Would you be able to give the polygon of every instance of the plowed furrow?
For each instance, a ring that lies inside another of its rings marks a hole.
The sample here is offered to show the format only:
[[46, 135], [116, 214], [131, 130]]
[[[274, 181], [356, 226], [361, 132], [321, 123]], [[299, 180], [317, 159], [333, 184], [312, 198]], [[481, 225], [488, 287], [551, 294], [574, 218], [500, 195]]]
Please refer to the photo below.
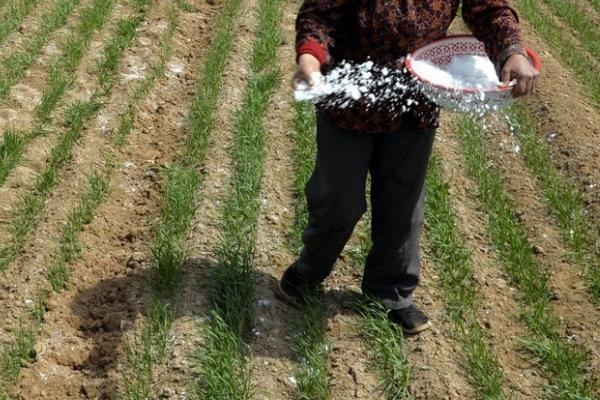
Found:
[[0, 104], [2, 104], [8, 96], [12, 87], [21, 79], [24, 73], [33, 63], [44, 46], [48, 43], [50, 39], [56, 31], [67, 23], [69, 15], [75, 8], [79, 4], [79, 0], [60, 0], [54, 6], [42, 19], [39, 30], [24, 44], [22, 50], [17, 50], [1, 60], [0, 69], [2, 73], [0, 76]]
[[70, 159], [73, 147], [80, 138], [87, 122], [95, 115], [98, 110], [103, 108], [101, 101], [110, 94], [115, 84], [115, 74], [124, 50], [130, 46], [136, 34], [136, 29], [145, 17], [147, 8], [131, 17], [126, 17], [117, 22], [117, 28], [114, 36], [106, 43], [102, 60], [98, 65], [98, 80], [89, 100], [74, 103], [67, 109], [65, 124], [67, 128], [65, 133], [52, 148], [48, 162], [45, 168], [36, 179], [33, 191], [22, 195], [18, 202], [18, 210], [11, 222], [11, 240], [0, 249], [0, 269], [5, 269], [21, 251], [29, 234], [36, 224], [38, 216], [44, 207], [44, 202], [59, 182], [60, 172], [64, 164]]
[[[191, 48], [187, 39], [191, 35], [202, 37], [206, 34], [201, 27], [205, 25], [205, 14], [195, 14], [186, 21], [185, 26], [176, 36], [174, 55], [183, 62], [177, 66], [178, 74], [170, 74], [167, 82], [161, 82], [140, 107], [141, 115], [139, 120], [142, 126], [131, 133], [129, 146], [116, 154], [123, 164], [114, 174], [111, 196], [101, 209], [98, 217], [82, 237], [85, 250], [82, 258], [73, 269], [73, 283], [79, 290], [66, 292], [66, 296], [51, 302], [52, 308], [46, 330], [64, 336], [73, 355], [71, 359], [57, 358], [57, 354], [70, 353], [63, 347], [66, 343], [58, 342], [52, 337], [46, 340], [54, 349], [36, 365], [37, 372], [27, 376], [31, 381], [21, 385], [31, 386], [30, 382], [37, 382], [40, 374], [47, 374], [54, 383], [51, 398], [65, 398], [70, 393], [84, 388], [90, 397], [114, 396], [123, 380], [116, 372], [121, 361], [123, 334], [137, 325], [136, 319], [146, 307], [148, 247], [151, 237], [151, 227], [159, 209], [158, 166], [173, 159], [175, 145], [183, 136], [179, 122], [183, 117], [181, 111], [190, 99], [187, 86], [193, 81], [194, 59], [200, 52], [204, 40], [198, 40]], [[159, 33], [167, 27], [159, 22], [166, 18], [165, 6], [149, 15], [150, 22], [139, 43], [155, 43]], [[56, 371], [64, 372], [65, 376], [55, 375]], [[141, 52], [150, 50], [142, 44]]]
[[[2, 18], [0, 21], [0, 45], [4, 43], [15, 29], [21, 24], [40, 2], [39, 0], [21, 0], [19, 1], [12, 2], [8, 5], [8, 9], [2, 14]], [[5, 6], [2, 3], [0, 6]]]
[[577, 265], [576, 261], [569, 262], [568, 250], [564, 245], [560, 233], [553, 220], [548, 217], [547, 209], [540, 199], [544, 197], [522, 161], [514, 151], [516, 145], [511, 138], [502, 132], [495, 132], [488, 138], [490, 147], [498, 150], [489, 153], [492, 161], [502, 174], [504, 186], [511, 197], [520, 221], [526, 230], [536, 253], [536, 260], [550, 275], [549, 283], [553, 296], [553, 307], [564, 323], [564, 334], [569, 337], [571, 342], [580, 344], [591, 351], [590, 360], [594, 369], [600, 371], [600, 339], [597, 334], [600, 330], [600, 309], [592, 303], [586, 286], [585, 266]]
[[[231, 177], [232, 161], [226, 149], [231, 146], [231, 137], [235, 116], [234, 112], [240, 105], [249, 63], [249, 56], [253, 38], [256, 31], [256, 1], [245, 1], [239, 6], [242, 11], [237, 19], [223, 18], [221, 25], [215, 24], [214, 35], [221, 35], [224, 30], [234, 32], [235, 41], [226, 56], [224, 70], [217, 72], [224, 77], [223, 87], [215, 100], [219, 108], [214, 109], [212, 128], [209, 132], [207, 153], [200, 170], [201, 176], [201, 184], [197, 196], [196, 213], [188, 238], [185, 242], [186, 253], [189, 257], [182, 266], [181, 284], [175, 297], [175, 318], [171, 328], [172, 344], [169, 348], [165, 363], [157, 367], [155, 372], [156, 392], [171, 395], [187, 393], [194, 390], [189, 388], [189, 379], [192, 375], [195, 354], [202, 345], [198, 332], [199, 326], [206, 323], [205, 314], [211, 305], [208, 293], [209, 272], [217, 262], [212, 252], [218, 238], [220, 211], [219, 204], [227, 191], [227, 183]], [[200, 69], [202, 73], [198, 85], [202, 85], [209, 77], [208, 65], [214, 61], [216, 47], [209, 48], [204, 51]]]
[[[516, 398], [531, 399], [539, 399], [544, 397], [543, 389], [546, 384], [532, 357], [526, 353], [518, 339], [527, 336], [527, 328], [519, 316], [519, 307], [513, 297], [514, 290], [507, 281], [507, 277], [497, 267], [499, 261], [492, 250], [492, 246], [486, 238], [485, 221], [485, 213], [471, 195], [477, 190], [474, 182], [454, 167], [462, 162], [461, 157], [457, 152], [459, 145], [448, 128], [441, 128], [436, 149], [441, 158], [440, 164], [444, 180], [448, 182], [452, 207], [456, 211], [457, 224], [465, 234], [467, 247], [472, 256], [474, 266], [473, 275], [479, 300], [476, 316], [479, 324], [485, 329], [486, 341], [497, 356], [504, 377], [507, 394]], [[445, 118], [443, 126], [448, 126], [449, 121]]]
[[[566, 396], [566, 392], [572, 392], [583, 398], [591, 398], [595, 383], [587, 378], [589, 358], [584, 349], [572, 343], [562, 336], [560, 324], [553, 311], [551, 303], [552, 295], [548, 286], [548, 277], [533, 256], [528, 234], [520, 221], [510, 197], [506, 193], [497, 170], [487, 162], [487, 154], [488, 150], [482, 137], [483, 133], [477, 122], [464, 118], [456, 121], [455, 126], [461, 138], [467, 169], [477, 182], [479, 199], [486, 210], [487, 222], [487, 229], [509, 278], [520, 290], [520, 301], [523, 317], [531, 330], [532, 336], [526, 347], [542, 361], [548, 378], [553, 383], [550, 389], [555, 396]], [[568, 364], [563, 361], [570, 360]]]
[[[262, 206], [258, 224], [255, 289], [256, 293], [255, 309], [256, 315], [255, 336], [251, 346], [251, 351], [254, 356], [251, 366], [254, 381], [257, 382], [257, 399], [272, 399], [297, 398], [302, 389], [303, 380], [299, 376], [302, 366], [298, 366], [297, 361], [306, 362], [297, 358], [302, 355], [294, 354], [294, 347], [299, 337], [309, 335], [297, 321], [303, 317], [297, 311], [274, 297], [277, 283], [283, 272], [293, 261], [293, 256], [290, 252], [289, 237], [294, 206], [292, 176], [296, 173], [291, 162], [294, 143], [288, 133], [293, 127], [292, 121], [293, 113], [292, 97], [287, 83], [291, 81], [294, 71], [294, 21], [299, 4], [295, 1], [284, 4], [282, 19], [282, 27], [284, 38], [284, 44], [279, 50], [278, 59], [283, 68], [283, 83], [274, 97], [272, 109], [267, 113], [265, 125], [268, 135], [264, 165], [263, 186], [260, 196]], [[325, 326], [326, 320], [318, 320], [313, 323]], [[318, 384], [310, 381], [303, 384]], [[324, 307], [318, 303], [314, 307]]]

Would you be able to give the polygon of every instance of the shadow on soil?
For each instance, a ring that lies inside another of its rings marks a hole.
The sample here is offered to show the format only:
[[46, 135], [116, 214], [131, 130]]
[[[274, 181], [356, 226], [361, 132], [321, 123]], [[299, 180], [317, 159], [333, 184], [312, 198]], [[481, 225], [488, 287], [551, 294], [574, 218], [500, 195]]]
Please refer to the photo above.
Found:
[[[114, 374], [120, 360], [124, 359], [123, 346], [127, 332], [135, 327], [137, 319], [147, 310], [151, 285], [148, 268], [138, 268], [127, 275], [102, 280], [94, 286], [79, 291], [71, 306], [74, 314], [78, 317], [80, 334], [92, 343], [87, 358], [77, 365], [73, 365], [73, 369], [78, 370], [93, 380], [100, 383], [95, 386], [81, 386], [80, 398], [110, 400], [115, 400], [122, 383], [122, 374]], [[256, 271], [255, 278], [256, 297], [255, 302], [256, 317], [253, 331], [246, 342], [252, 346], [253, 355], [265, 358], [295, 360], [293, 349], [294, 337], [294, 320], [298, 315], [296, 309], [277, 298], [275, 294], [279, 277]], [[178, 305], [176, 318], [189, 317], [205, 317], [211, 309], [209, 281], [210, 271], [220, 267], [214, 261], [202, 258], [193, 258], [186, 262], [183, 273], [184, 290], [176, 294]], [[338, 314], [356, 314], [355, 308], [351, 305], [363, 296], [358, 292], [346, 289], [326, 291], [324, 295], [324, 301], [327, 306], [327, 318], [333, 318]], [[195, 304], [184, 304], [189, 301]]]
[[78, 292], [71, 305], [73, 313], [78, 317], [80, 334], [91, 342], [92, 346], [86, 359], [81, 363], [73, 367], [80, 370], [86, 376], [99, 383], [95, 386], [82, 386], [80, 390], [80, 398], [110, 400], [116, 399], [121, 378], [113, 373], [117, 367], [117, 362], [123, 359], [123, 336], [133, 327], [135, 322], [145, 310], [144, 292], [147, 282], [146, 274], [132, 272], [131, 274], [102, 280], [96, 285]]

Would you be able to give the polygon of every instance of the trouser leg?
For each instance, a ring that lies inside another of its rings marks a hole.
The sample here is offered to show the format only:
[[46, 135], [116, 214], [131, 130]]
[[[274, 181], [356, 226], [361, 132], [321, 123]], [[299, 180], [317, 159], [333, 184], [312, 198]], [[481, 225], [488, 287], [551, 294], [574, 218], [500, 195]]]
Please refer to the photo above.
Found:
[[336, 260], [350, 236], [357, 222], [366, 210], [365, 188], [367, 175], [372, 154], [374, 137], [370, 135], [343, 130], [326, 118], [319, 116], [317, 122], [317, 157], [315, 169], [305, 189], [309, 215], [308, 225], [303, 234], [304, 247], [296, 264], [298, 272], [307, 280], [313, 282], [322, 282], [331, 272]]
[[424, 219], [424, 183], [435, 132], [431, 130], [404, 129], [404, 131], [380, 136], [376, 141], [372, 163], [370, 167], [372, 179], [371, 195], [372, 209], [372, 248], [367, 258], [362, 285], [363, 292], [382, 300], [389, 309], [399, 309], [409, 306], [412, 302], [412, 293], [418, 284], [420, 271], [420, 252], [419, 248]]

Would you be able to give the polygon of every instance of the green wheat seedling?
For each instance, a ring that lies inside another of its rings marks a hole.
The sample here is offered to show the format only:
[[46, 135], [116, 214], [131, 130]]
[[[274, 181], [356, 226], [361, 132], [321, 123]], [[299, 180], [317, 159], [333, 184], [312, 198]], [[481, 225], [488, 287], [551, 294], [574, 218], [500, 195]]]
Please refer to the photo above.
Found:
[[74, 29], [66, 41], [64, 47], [64, 54], [55, 58], [48, 69], [50, 87], [43, 92], [41, 100], [34, 110], [34, 127], [29, 131], [16, 133], [9, 130], [4, 133], [4, 143], [9, 145], [0, 147], [0, 186], [4, 183], [10, 173], [19, 163], [22, 159], [24, 150], [28, 143], [36, 137], [44, 133], [44, 126], [50, 122], [49, 116], [56, 107], [60, 99], [71, 85], [73, 76], [89, 43], [94, 32], [102, 27], [114, 3], [114, 0], [96, 0], [93, 5], [83, 11], [79, 21], [79, 25]]
[[409, 391], [410, 370], [403, 343], [404, 339], [401, 329], [388, 321], [386, 308], [378, 302], [367, 299], [360, 300], [354, 305], [362, 316], [361, 331], [365, 342], [371, 350], [372, 359], [381, 381], [381, 390], [386, 399], [393, 400], [411, 399], [412, 397]]
[[177, 6], [183, 11], [188, 13], [195, 12], [197, 12], [196, 11], [195, 7], [188, 2], [184, 0], [177, 0]]
[[448, 185], [444, 182], [438, 160], [434, 156], [431, 160], [426, 188], [427, 196], [426, 236], [437, 273], [440, 275], [447, 310], [453, 325], [453, 335], [462, 347], [464, 354], [464, 366], [469, 373], [470, 381], [476, 391], [478, 399], [507, 399], [502, 390], [502, 372], [496, 357], [487, 345], [485, 335], [477, 321], [476, 313], [477, 309], [475, 285], [473, 274], [473, 262], [462, 235], [458, 230], [456, 217], [451, 205]]
[[132, 99], [127, 108], [126, 112], [119, 115], [118, 124], [118, 128], [114, 138], [116, 144], [120, 146], [124, 145], [127, 138], [133, 129], [135, 116], [140, 103], [149, 93], [157, 81], [165, 75], [166, 68], [166, 64], [173, 51], [172, 40], [177, 24], [177, 14], [175, 8], [171, 7], [168, 12], [169, 18], [169, 25], [166, 31], [161, 35], [160, 46], [160, 55], [158, 60], [152, 64], [150, 72], [133, 91]]
[[[153, 284], [153, 295], [158, 303], [164, 305], [171, 301], [181, 280], [183, 264], [186, 258], [185, 242], [195, 214], [200, 177], [197, 167], [204, 158], [208, 144], [208, 135], [212, 129], [217, 101], [223, 82], [222, 72], [233, 44], [234, 36], [234, 25], [241, 6], [241, 0], [227, 0], [216, 19], [215, 36], [206, 56], [197, 85], [197, 93], [193, 100], [188, 117], [189, 125], [185, 161], [162, 171], [165, 178], [163, 188], [162, 215], [154, 230], [152, 278]], [[123, 397], [127, 399], [146, 399], [151, 393], [151, 378], [153, 366], [158, 360], [152, 358], [152, 346], [146, 344], [154, 340], [150, 325], [170, 326], [163, 329], [163, 356], [167, 352], [166, 338], [171, 325], [159, 322], [154, 316], [150, 316], [141, 341], [143, 345], [129, 346], [129, 372]], [[136, 99], [143, 97], [155, 80], [164, 74], [165, 62], [171, 51], [170, 46], [161, 46], [161, 59], [154, 67], [148, 80], [142, 83], [134, 92], [132, 105], [121, 118], [117, 142], [124, 140], [132, 127]], [[220, 348], [214, 346], [211, 351], [219, 352]], [[168, 31], [171, 35], [175, 28], [174, 24]]]
[[[0, 248], [0, 270], [4, 270], [8, 265], [21, 251], [30, 232], [37, 222], [38, 217], [44, 207], [45, 201], [57, 184], [62, 166], [70, 159], [72, 148], [82, 134], [85, 123], [103, 106], [101, 102], [102, 98], [108, 95], [115, 81], [111, 76], [116, 74], [118, 65], [117, 61], [122, 57], [124, 51], [132, 42], [137, 28], [130, 24], [135, 20], [139, 26], [143, 18], [137, 17], [125, 17], [116, 24], [121, 27], [117, 32], [107, 43], [104, 50], [104, 62], [99, 65], [98, 69], [103, 71], [104, 78], [98, 82], [96, 89], [88, 101], [78, 102], [70, 106], [66, 113], [67, 132], [61, 136], [58, 143], [52, 150], [46, 167], [37, 178], [35, 186], [32, 191], [23, 195], [20, 199], [17, 213], [11, 222], [12, 240]], [[141, 16], [146, 15], [149, 8], [145, 7]]]
[[110, 168], [103, 172], [97, 171], [93, 171], [90, 176], [88, 181], [89, 189], [80, 199], [77, 206], [67, 218], [66, 224], [63, 230], [58, 249], [52, 258], [48, 270], [48, 278], [54, 291], [58, 292], [68, 287], [71, 275], [69, 264], [76, 260], [81, 251], [78, 239], [79, 234], [83, 231], [84, 226], [90, 223], [96, 210], [104, 199], [109, 189], [111, 169]]
[[[0, 22], [0, 44], [4, 43], [10, 34], [16, 29], [39, 2], [39, 0], [18, 0], [20, 1], [10, 3], [8, 12], [2, 16], [2, 20]], [[1, 8], [5, 4], [0, 4]], [[5, 0], [1, 3], [6, 3], [6, 0]]]
[[[4, 8], [5, 7], [8, 0], [0, 0], [0, 12], [2, 12]], [[4, 16], [3, 13], [2, 16]]]
[[316, 116], [314, 107], [311, 103], [305, 102], [296, 102], [294, 105], [294, 124], [293, 137], [294, 143], [293, 158], [295, 171], [293, 184], [295, 196], [295, 216], [290, 234], [290, 238], [292, 249], [296, 252], [300, 251], [302, 244], [302, 234], [304, 229], [308, 222], [308, 210], [304, 193], [304, 188], [310, 177], [316, 155]]
[[43, 16], [40, 28], [24, 47], [22, 51], [17, 51], [5, 58], [0, 63], [0, 105], [6, 99], [13, 85], [19, 81], [23, 74], [35, 60], [42, 49], [50, 39], [55, 31], [66, 24], [68, 17], [76, 6], [79, 4], [80, 0], [61, 0], [51, 12]]
[[294, 325], [296, 334], [295, 338], [294, 351], [299, 360], [300, 367], [295, 374], [298, 398], [302, 400], [331, 400], [331, 378], [329, 374], [329, 353], [330, 345], [327, 338], [326, 311], [322, 292], [313, 292], [304, 294], [304, 302], [298, 310], [298, 315], [295, 319]]
[[540, 360], [542, 365], [548, 373], [548, 380], [552, 382], [549, 388], [552, 398], [561, 399], [591, 399], [595, 384], [587, 373], [588, 357], [582, 349], [563, 338], [559, 332], [559, 324], [550, 304], [552, 296], [548, 283], [548, 277], [536, 264], [526, 232], [516, 216], [513, 205], [503, 188], [502, 180], [499, 174], [488, 161], [488, 154], [481, 129], [475, 121], [464, 117], [455, 124], [463, 143], [464, 156], [468, 173], [473, 176], [478, 186], [477, 195], [486, 213], [487, 230], [510, 280], [520, 291], [519, 298], [520, 312], [533, 336], [528, 347]]
[[15, 334], [14, 338], [11, 342], [3, 344], [0, 348], [0, 383], [3, 384], [0, 393], [5, 389], [4, 385], [11, 385], [18, 377], [24, 360], [25, 361], [32, 361], [35, 357], [35, 340], [33, 331], [29, 328], [25, 328], [21, 326]]
[[[182, 204], [178, 197], [185, 198], [186, 204], [181, 207], [163, 207], [163, 215], [155, 228], [155, 237], [153, 246], [155, 282], [160, 283], [159, 290], [164, 293], [172, 292], [177, 286], [184, 260], [184, 241], [192, 222], [193, 215], [190, 216], [190, 209], [197, 203], [196, 194], [201, 181], [196, 168], [204, 158], [208, 144], [208, 136], [214, 124], [214, 115], [218, 97], [223, 84], [222, 72], [233, 44], [234, 36], [233, 26], [241, 5], [241, 0], [228, 0], [216, 20], [216, 35], [206, 57], [197, 85], [197, 95], [194, 97], [188, 117], [188, 136], [186, 146], [186, 156], [183, 165], [176, 165], [165, 171], [166, 180], [163, 199], [164, 204], [171, 202]], [[171, 226], [172, 221], [177, 221], [176, 225]]]
[[545, 0], [555, 14], [564, 21], [574, 30], [576, 31], [579, 39], [585, 47], [596, 59], [600, 60], [600, 35], [598, 31], [598, 27], [592, 21], [589, 16], [585, 14], [583, 10], [579, 9], [576, 4], [565, 0]]
[[[232, 194], [225, 201], [221, 229], [221, 237], [215, 251], [219, 266], [215, 268], [211, 278], [213, 299], [215, 306], [213, 320], [205, 332], [206, 338], [218, 343], [227, 343], [232, 352], [215, 355], [212, 351], [201, 351], [199, 358], [200, 377], [195, 396], [200, 399], [228, 398], [233, 399], [249, 399], [251, 395], [249, 379], [242, 378], [250, 374], [245, 363], [245, 351], [241, 345], [248, 337], [253, 320], [253, 273], [258, 217], [260, 209], [259, 195], [261, 187], [266, 132], [263, 121], [272, 94], [280, 81], [277, 63], [277, 49], [282, 40], [279, 26], [281, 17], [281, 2], [277, 0], [261, 0], [259, 4], [258, 35], [254, 43], [251, 58], [251, 75], [246, 88], [241, 107], [236, 113], [233, 144], [231, 154], [235, 163], [232, 181]], [[239, 360], [237, 377], [230, 372], [235, 360]], [[207, 385], [203, 382], [216, 382], [221, 381], [221, 385]]]
[[124, 379], [124, 390], [120, 398], [130, 400], [144, 400], [149, 398], [152, 390], [152, 377], [153, 365], [164, 362], [166, 357], [167, 348], [169, 341], [169, 334], [172, 324], [176, 318], [172, 307], [166, 304], [162, 300], [155, 299], [152, 308], [146, 317], [149, 322], [144, 327], [139, 339], [126, 342], [125, 347], [125, 351], [127, 366], [126, 379]]
[[571, 68], [588, 93], [595, 106], [600, 107], [600, 73], [600, 69], [595, 62], [591, 62], [585, 54], [581, 54], [579, 50], [570, 41], [566, 39], [561, 29], [550, 19], [545, 17], [541, 11], [535, 0], [518, 0], [514, 3], [519, 6], [519, 11], [528, 21], [539, 36], [543, 38], [560, 57], [561, 61]]
[[41, 290], [36, 295], [26, 315], [26, 319], [20, 322], [19, 326], [13, 334], [12, 339], [7, 342], [0, 344], [0, 399], [9, 399], [10, 389], [17, 380], [24, 365], [34, 361], [37, 356], [35, 348], [36, 342], [36, 333], [44, 319], [46, 311], [46, 302], [48, 294], [45, 290]]
[[[211, 373], [203, 374], [203, 378], [196, 381], [193, 385], [194, 399], [207, 399], [247, 400], [252, 398], [253, 393], [250, 374], [247, 367], [244, 355], [248, 353], [247, 346], [231, 328], [226, 322], [222, 320], [218, 312], [213, 312], [207, 327], [201, 327], [203, 346], [195, 355], [195, 363], [200, 366], [206, 371], [215, 371]], [[212, 395], [216, 397], [208, 397]]]
[[[298, 383], [297, 390], [298, 398], [305, 400], [329, 400], [331, 396], [331, 380], [328, 367], [329, 345], [326, 333], [326, 310], [321, 293], [306, 293], [307, 303], [298, 310], [298, 316], [295, 320], [295, 331], [300, 333], [296, 335], [294, 349], [296, 355], [300, 362], [300, 367], [295, 375]], [[294, 106], [294, 124], [293, 137], [294, 143], [293, 158], [295, 170], [294, 178], [295, 208], [295, 216], [291, 230], [289, 241], [292, 252], [298, 253], [302, 245], [302, 232], [308, 221], [308, 211], [304, 192], [304, 188], [310, 177], [316, 155], [316, 117], [314, 106], [307, 102], [296, 102]]]
[[4, 182], [11, 171], [19, 162], [26, 144], [25, 134], [22, 132], [18, 132], [11, 130], [7, 130], [4, 135], [4, 139], [0, 147], [0, 184]]
[[94, 32], [99, 31], [105, 24], [115, 3], [115, 0], [95, 0], [93, 4], [84, 10], [81, 14], [78, 20], [78, 24], [71, 32], [65, 41], [63, 48], [63, 54], [56, 56], [48, 68], [49, 86], [43, 93], [40, 103], [35, 107], [34, 114], [36, 119], [36, 123], [42, 126], [49, 122], [49, 117], [66, 91], [71, 87], [74, 74], [79, 66], [82, 59], [88, 48]]
[[600, 302], [600, 243], [594, 233], [594, 228], [589, 222], [585, 214], [585, 209], [581, 193], [558, 172], [549, 155], [547, 146], [539, 140], [532, 117], [524, 106], [514, 105], [509, 112], [510, 118], [514, 123], [515, 133], [522, 145], [522, 154], [528, 168], [535, 177], [543, 192], [545, 202], [550, 212], [557, 222], [562, 236], [574, 261], [585, 267], [586, 276], [592, 298], [596, 303]]

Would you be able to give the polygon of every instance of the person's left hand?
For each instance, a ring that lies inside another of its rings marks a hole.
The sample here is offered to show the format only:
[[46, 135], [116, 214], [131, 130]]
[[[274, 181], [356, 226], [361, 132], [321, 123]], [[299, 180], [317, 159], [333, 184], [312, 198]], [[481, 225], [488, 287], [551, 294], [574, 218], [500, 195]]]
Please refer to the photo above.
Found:
[[501, 76], [501, 86], [508, 86], [512, 80], [516, 79], [516, 84], [513, 90], [513, 97], [519, 97], [531, 93], [536, 86], [539, 75], [539, 71], [536, 70], [526, 56], [519, 54], [514, 54], [507, 59], [502, 67]]

